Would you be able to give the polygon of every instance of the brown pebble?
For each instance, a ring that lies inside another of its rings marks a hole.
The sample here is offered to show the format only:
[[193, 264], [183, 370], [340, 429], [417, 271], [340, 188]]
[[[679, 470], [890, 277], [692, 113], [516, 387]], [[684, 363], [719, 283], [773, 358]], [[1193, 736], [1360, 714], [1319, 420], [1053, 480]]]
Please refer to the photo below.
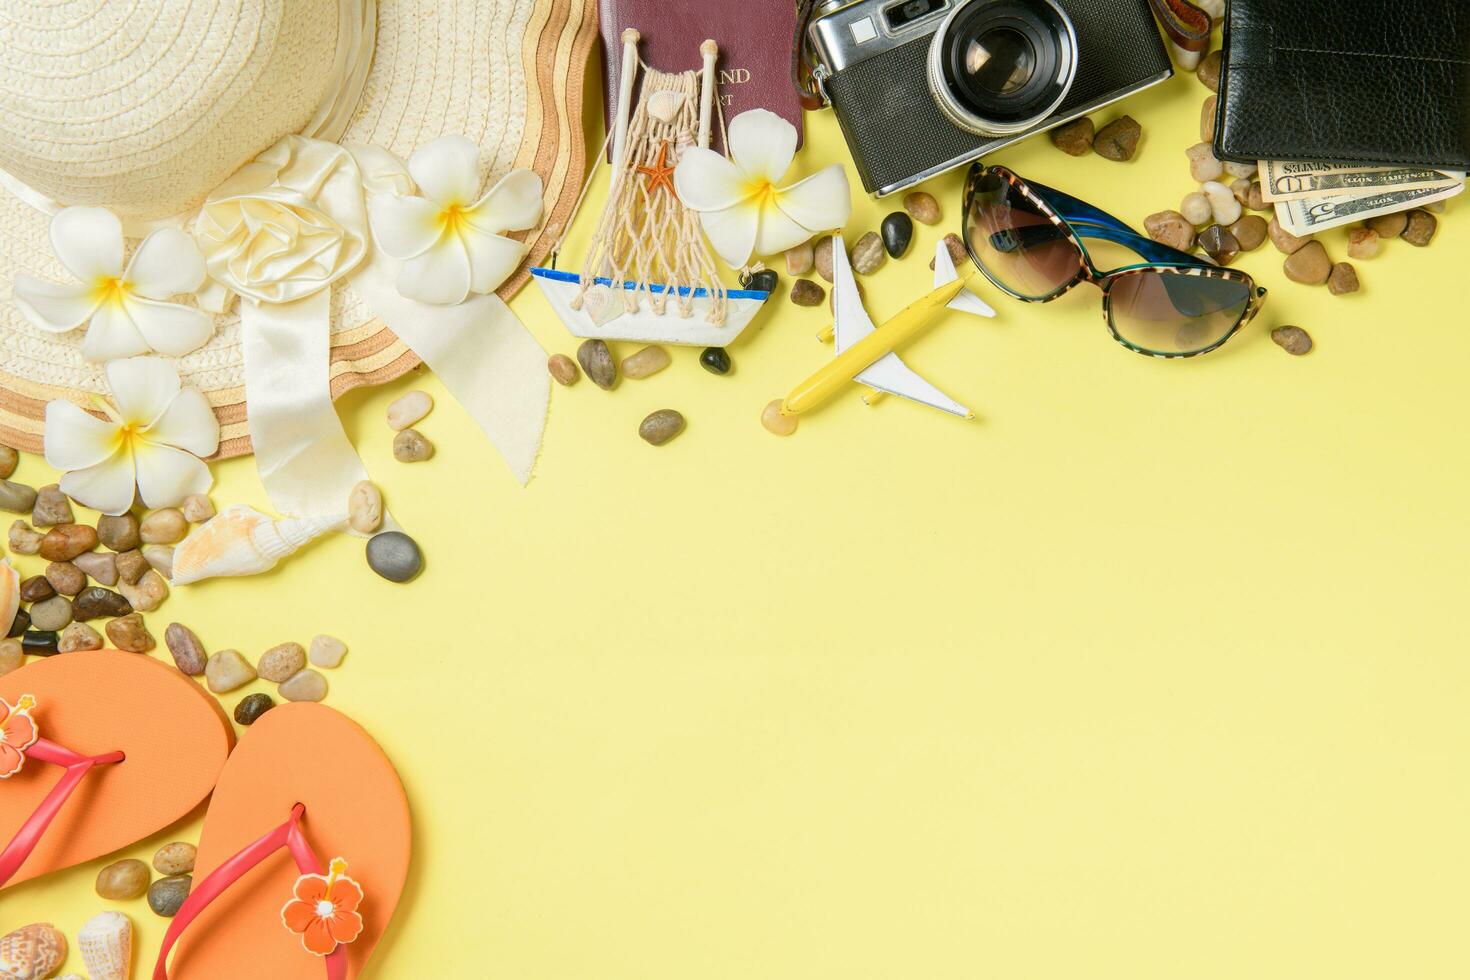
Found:
[[75, 557], [96, 547], [98, 539], [95, 529], [87, 525], [75, 524], [59, 524], [49, 529], [42, 540], [39, 552], [40, 557], [52, 561], [68, 561]]
[[1050, 137], [1053, 144], [1056, 148], [1072, 156], [1080, 157], [1092, 152], [1096, 134], [1095, 125], [1091, 119], [1085, 116], [1051, 130]]
[[1142, 127], [1132, 116], [1125, 115], [1103, 127], [1097, 132], [1094, 142], [1094, 149], [1097, 154], [1107, 159], [1119, 162], [1126, 162], [1133, 158], [1142, 135]]
[[632, 380], [640, 380], [651, 376], [665, 369], [672, 361], [666, 349], [657, 345], [649, 345], [623, 359], [621, 369], [623, 376]]
[[1210, 143], [1214, 140], [1216, 128], [1217, 96], [1212, 95], [1205, 100], [1202, 107], [1200, 122], [1200, 138], [1202, 142]]
[[158, 571], [150, 569], [135, 584], [119, 583], [117, 589], [128, 601], [134, 610], [140, 612], [149, 612], [155, 610], [167, 598], [169, 591], [167, 582]]
[[[955, 267], [963, 274], [964, 264], [968, 259], [968, 253], [963, 240], [959, 235], [951, 232], [945, 235], [943, 242]], [[930, 271], [934, 270], [934, 261], [931, 257], [929, 265]]]
[[1381, 246], [1381, 238], [1377, 231], [1370, 227], [1365, 226], [1351, 229], [1348, 234], [1348, 241], [1347, 252], [1350, 258], [1361, 260], [1371, 259], [1377, 255]]
[[141, 543], [138, 520], [135, 514], [129, 512], [119, 516], [104, 515], [98, 518], [97, 533], [102, 544], [112, 551], [121, 552], [137, 548]]
[[1282, 326], [1271, 331], [1271, 339], [1290, 354], [1296, 356], [1305, 355], [1313, 349], [1313, 342], [1305, 330], [1296, 326]]
[[45, 577], [57, 593], [69, 596], [77, 596], [86, 586], [86, 575], [71, 562], [53, 562], [45, 569]]
[[1228, 265], [1240, 252], [1240, 244], [1228, 229], [1217, 224], [1206, 228], [1198, 235], [1198, 245], [1220, 265]]
[[144, 653], [154, 648], [156, 642], [146, 628], [142, 615], [135, 612], [109, 621], [104, 628], [108, 638], [118, 649], [130, 652]]
[[571, 386], [578, 380], [580, 373], [575, 362], [565, 354], [558, 353], [550, 356], [547, 363], [548, 371], [552, 378], [558, 383], [564, 386]]
[[1424, 247], [1430, 244], [1436, 233], [1438, 221], [1433, 214], [1421, 209], [1415, 209], [1406, 214], [1406, 225], [1400, 236], [1402, 240], [1415, 247]]
[[117, 570], [120, 581], [130, 584], [136, 583], [149, 569], [150, 565], [139, 550], [133, 549], [118, 554], [116, 561]]
[[1378, 233], [1381, 239], [1385, 239], [1398, 237], [1405, 231], [1408, 221], [1408, 215], [1404, 212], [1397, 212], [1388, 214], [1376, 216], [1368, 220], [1367, 225]]
[[19, 591], [21, 601], [28, 603], [43, 601], [57, 594], [51, 583], [43, 575], [36, 575], [21, 581]]
[[19, 455], [15, 449], [8, 446], [0, 445], [0, 480], [7, 479], [14, 474], [19, 462]]
[[1269, 222], [1268, 229], [1268, 236], [1274, 246], [1283, 254], [1290, 256], [1313, 240], [1312, 236], [1297, 237], [1281, 226], [1277, 217], [1273, 215]]
[[1320, 285], [1327, 281], [1332, 271], [1333, 266], [1324, 246], [1318, 241], [1310, 241], [1286, 257], [1284, 270], [1288, 278], [1295, 282], [1310, 285]]
[[826, 289], [809, 279], [797, 279], [792, 286], [790, 294], [791, 301], [798, 306], [811, 307], [820, 305], [826, 297]]
[[398, 431], [393, 440], [393, 455], [396, 460], [407, 463], [426, 461], [434, 456], [434, 447], [431, 441], [416, 429], [408, 428]]
[[266, 712], [272, 709], [275, 705], [273, 699], [267, 694], [258, 692], [245, 696], [236, 706], [233, 713], [234, 720], [239, 724], [247, 727], [253, 724]]
[[1252, 251], [1258, 248], [1264, 243], [1269, 231], [1267, 220], [1258, 215], [1245, 215], [1228, 227], [1236, 239], [1241, 251]]
[[881, 238], [877, 232], [869, 231], [860, 238], [851, 250], [850, 259], [853, 271], [861, 275], [869, 275], [877, 271], [888, 258]]
[[197, 854], [196, 846], [188, 842], [176, 841], [167, 844], [157, 850], [153, 858], [153, 866], [160, 874], [175, 875], [190, 873], [194, 870]]
[[685, 428], [685, 419], [677, 410], [663, 409], [650, 413], [639, 425], [639, 436], [653, 446], [661, 446], [679, 435]]
[[12, 638], [0, 639], [0, 676], [7, 674], [25, 665], [25, 651], [21, 640]]
[[145, 894], [149, 887], [151, 875], [147, 864], [140, 860], [132, 859], [124, 859], [112, 863], [104, 867], [98, 872], [95, 883], [95, 890], [99, 897], [109, 900], [118, 901], [136, 899]]
[[97, 650], [102, 649], [105, 645], [103, 638], [97, 631], [86, 623], [72, 622], [61, 633], [58, 643], [58, 652], [63, 653]]
[[588, 377], [602, 390], [611, 390], [617, 382], [617, 367], [610, 351], [605, 342], [599, 339], [590, 339], [583, 342], [577, 349], [577, 360]]
[[818, 274], [829, 283], [833, 283], [833, 265], [832, 252], [834, 245], [834, 238], [830, 234], [818, 240], [814, 247], [814, 267]]
[[1274, 203], [1264, 200], [1263, 190], [1259, 181], [1252, 181], [1248, 193], [1246, 205], [1250, 210], [1262, 211], [1274, 210]]
[[787, 250], [784, 255], [786, 269], [788, 276], [803, 276], [809, 274], [814, 267], [815, 257], [813, 244], [809, 241]]
[[1201, 83], [1212, 92], [1218, 93], [1222, 59], [1222, 53], [1218, 49], [1210, 52], [1202, 58], [1196, 70], [1196, 75]]
[[763, 410], [761, 416], [761, 423], [766, 430], [778, 436], [789, 436], [797, 430], [798, 424], [798, 416], [783, 414], [781, 410], [784, 403], [783, 399], [778, 398], [768, 403]]
[[189, 531], [189, 523], [178, 508], [162, 508], [151, 512], [144, 517], [140, 523], [140, 539], [145, 544], [174, 544], [183, 540]]
[[1361, 286], [1355, 269], [1349, 262], [1339, 262], [1333, 265], [1327, 283], [1329, 291], [1332, 295], [1343, 295], [1357, 292]]
[[1176, 210], [1165, 210], [1148, 216], [1144, 221], [1145, 230], [1151, 239], [1180, 251], [1187, 252], [1194, 247], [1196, 238], [1195, 229], [1191, 222]]
[[905, 195], [903, 202], [904, 208], [915, 221], [927, 225], [937, 225], [941, 219], [941, 211], [938, 201], [932, 194], [922, 191], [914, 191]]
[[301, 644], [294, 642], [286, 642], [270, 648], [260, 657], [256, 669], [257, 675], [264, 680], [280, 683], [285, 681], [306, 666], [306, 652]]
[[204, 674], [207, 663], [207, 654], [196, 634], [187, 627], [179, 623], [170, 623], [164, 631], [164, 640], [179, 670], [186, 675], [199, 676]]

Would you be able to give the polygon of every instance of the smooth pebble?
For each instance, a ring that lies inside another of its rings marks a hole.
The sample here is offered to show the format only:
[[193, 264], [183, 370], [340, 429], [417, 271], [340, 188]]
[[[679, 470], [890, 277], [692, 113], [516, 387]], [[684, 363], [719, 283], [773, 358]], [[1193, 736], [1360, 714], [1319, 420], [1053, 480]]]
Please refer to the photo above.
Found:
[[150, 566], [166, 579], [172, 579], [174, 548], [169, 545], [161, 545], [152, 544], [143, 546], [140, 553]]
[[0, 479], [0, 510], [24, 514], [32, 514], [37, 497], [37, 492], [34, 488], [5, 479]]
[[1194, 246], [1196, 238], [1195, 224], [1178, 211], [1166, 210], [1148, 216], [1144, 221], [1145, 230], [1151, 239], [1180, 251], [1188, 252]]
[[1310, 285], [1319, 285], [1325, 283], [1331, 275], [1333, 265], [1325, 248], [1320, 241], [1310, 241], [1288, 256], [1284, 263], [1284, 270], [1288, 278], [1295, 282]]
[[1178, 213], [1195, 226], [1200, 226], [1210, 222], [1212, 215], [1212, 211], [1209, 199], [1202, 192], [1197, 191], [1187, 194], [1182, 200]]
[[41, 487], [38, 491], [32, 509], [32, 525], [38, 528], [62, 524], [76, 523], [69, 500], [56, 483]]
[[16, 554], [23, 555], [34, 555], [38, 553], [44, 534], [35, 530], [26, 522], [22, 520], [15, 520], [9, 529], [8, 542], [10, 550]]
[[109, 621], [105, 627], [105, 632], [109, 640], [119, 649], [136, 653], [144, 653], [154, 648], [156, 642], [146, 628], [143, 617], [135, 612]]
[[57, 594], [51, 583], [42, 574], [22, 580], [19, 585], [19, 596], [21, 601], [27, 603], [33, 603], [46, 600]]
[[623, 376], [633, 380], [639, 380], [652, 376], [669, 366], [671, 359], [667, 349], [656, 344], [644, 347], [622, 360], [621, 367]]
[[1344, 262], [1334, 263], [1327, 282], [1329, 292], [1333, 295], [1344, 295], [1357, 292], [1361, 286], [1355, 269], [1350, 263]]
[[119, 578], [116, 555], [110, 552], [89, 552], [77, 556], [71, 560], [73, 564], [97, 584], [110, 587], [117, 585]]
[[181, 510], [174, 508], [163, 508], [151, 512], [144, 517], [140, 523], [140, 539], [145, 544], [171, 545], [183, 540], [189, 531], [189, 524]]
[[1313, 349], [1313, 342], [1305, 330], [1296, 326], [1282, 326], [1271, 330], [1271, 339], [1290, 354], [1294, 356], [1305, 355]]
[[826, 299], [826, 290], [811, 279], [796, 279], [791, 288], [790, 297], [791, 301], [798, 306], [809, 307], [819, 306]]
[[333, 636], [325, 634], [319, 634], [312, 639], [308, 652], [308, 660], [312, 665], [329, 669], [339, 667], [348, 650], [347, 645], [341, 640]]
[[284, 699], [294, 702], [318, 702], [324, 699], [327, 693], [327, 682], [324, 676], [314, 669], [305, 668], [279, 685], [278, 692]]
[[1417, 247], [1424, 247], [1430, 244], [1437, 232], [1438, 222], [1434, 215], [1425, 210], [1416, 209], [1407, 213], [1405, 226], [1399, 237], [1410, 245]]
[[13, 448], [8, 446], [0, 445], [0, 479], [7, 479], [15, 472], [19, 462], [19, 453]]
[[914, 226], [912, 218], [905, 212], [900, 211], [891, 213], [884, 218], [880, 226], [882, 241], [888, 256], [895, 259], [902, 258], [909, 248], [913, 238]]
[[575, 362], [565, 354], [557, 353], [550, 356], [547, 363], [548, 372], [555, 381], [563, 386], [570, 386], [576, 382], [581, 375]]
[[904, 195], [903, 204], [905, 209], [915, 221], [927, 225], [937, 225], [941, 219], [941, 211], [938, 201], [932, 194], [922, 191], [914, 191]]
[[22, 642], [16, 639], [6, 638], [0, 640], [0, 677], [24, 665], [25, 659]]
[[1268, 230], [1268, 237], [1276, 248], [1283, 254], [1288, 256], [1299, 250], [1313, 240], [1312, 236], [1297, 237], [1281, 226], [1276, 216], [1273, 215], [1269, 221]]
[[74, 602], [74, 618], [79, 621], [87, 621], [95, 619], [125, 615], [133, 611], [127, 599], [118, 592], [99, 586], [91, 586], [79, 592]]
[[1377, 255], [1381, 247], [1381, 237], [1378, 232], [1371, 227], [1358, 227], [1350, 230], [1348, 234], [1347, 254], [1352, 258], [1360, 260], [1371, 259]]
[[883, 264], [887, 256], [882, 239], [877, 232], [869, 231], [859, 238], [851, 250], [850, 259], [852, 270], [859, 275], [869, 275], [877, 271]]
[[73, 618], [71, 600], [59, 595], [34, 603], [29, 610], [33, 628], [44, 631], [59, 631], [71, 623]]
[[577, 359], [583, 370], [594, 384], [604, 390], [610, 390], [615, 386], [617, 379], [617, 367], [610, 351], [605, 342], [599, 339], [588, 339], [578, 346]]
[[1256, 214], [1244, 215], [1228, 227], [1239, 244], [1241, 251], [1252, 251], [1260, 247], [1264, 242], [1268, 233], [1268, 225], [1265, 219]]
[[1093, 144], [1094, 151], [1100, 156], [1116, 162], [1126, 162], [1133, 159], [1142, 136], [1142, 127], [1133, 117], [1126, 115], [1103, 126], [1096, 134]]
[[118, 583], [118, 590], [128, 601], [134, 610], [140, 612], [150, 612], [156, 609], [167, 597], [169, 593], [167, 582], [157, 570], [150, 569], [135, 583]]
[[98, 539], [95, 529], [87, 525], [75, 524], [58, 524], [48, 530], [42, 540], [39, 551], [40, 557], [50, 561], [68, 561], [96, 547]]
[[256, 679], [255, 668], [235, 649], [223, 649], [211, 654], [206, 664], [205, 675], [207, 685], [210, 691], [217, 694], [232, 691]]
[[130, 511], [121, 515], [104, 515], [99, 518], [96, 526], [100, 542], [106, 547], [115, 552], [122, 552], [137, 548], [141, 543], [138, 517]]
[[805, 276], [813, 270], [815, 261], [814, 246], [809, 241], [789, 249], [784, 253], [785, 265], [788, 276]]
[[151, 566], [139, 550], [134, 549], [117, 554], [115, 562], [118, 578], [122, 582], [135, 583]]
[[171, 623], [165, 628], [164, 641], [179, 670], [186, 675], [197, 676], [205, 673], [208, 658], [200, 640], [192, 630], [180, 623]]
[[383, 500], [381, 492], [372, 481], [363, 480], [356, 484], [349, 495], [348, 508], [349, 526], [360, 534], [373, 534], [381, 527], [383, 516]]
[[426, 461], [434, 455], [434, 445], [416, 429], [407, 428], [398, 432], [393, 441], [393, 455], [396, 460], [407, 463]]
[[62, 631], [58, 643], [58, 652], [63, 653], [104, 649], [105, 642], [101, 634], [87, 623], [73, 622]]
[[113, 901], [130, 900], [140, 897], [147, 892], [151, 877], [148, 865], [141, 860], [133, 859], [124, 859], [112, 863], [104, 867], [98, 872], [95, 883], [95, 890], [99, 897]]
[[1190, 147], [1185, 151], [1189, 162], [1190, 173], [1194, 180], [1200, 183], [1218, 180], [1224, 173], [1224, 166], [1214, 155], [1211, 144], [1201, 142]]
[[273, 699], [268, 694], [256, 692], [246, 696], [236, 705], [233, 713], [234, 721], [243, 726], [250, 726], [263, 714], [275, 706]]
[[216, 512], [213, 502], [206, 494], [192, 494], [185, 497], [180, 508], [186, 520], [192, 524], [203, 524], [215, 516]]
[[423, 564], [421, 552], [416, 542], [408, 535], [399, 531], [388, 531], [377, 534], [368, 541], [366, 548], [367, 561], [371, 569], [385, 579], [395, 582], [407, 582], [419, 573]]
[[268, 649], [260, 658], [256, 667], [256, 673], [262, 679], [276, 683], [283, 682], [305, 667], [306, 653], [301, 644], [294, 642], [285, 642]]
[[827, 235], [818, 240], [814, 247], [814, 267], [818, 274], [829, 283], [833, 283], [833, 261], [832, 254], [835, 240], [833, 236]]
[[651, 413], [639, 424], [639, 436], [651, 445], [660, 446], [670, 441], [682, 432], [685, 427], [685, 420], [681, 413], [672, 409], [663, 409]]
[[415, 390], [407, 393], [390, 404], [386, 414], [388, 424], [390, 428], [401, 431], [415, 424], [427, 416], [433, 408], [433, 401], [429, 393], [419, 390]]
[[700, 353], [699, 362], [704, 369], [712, 374], [722, 376], [728, 374], [733, 366], [727, 351], [721, 347], [707, 347]]
[[177, 841], [166, 844], [155, 852], [152, 862], [154, 869], [165, 875], [176, 875], [189, 873], [194, 870], [198, 850], [194, 844], [181, 841]]
[[1074, 157], [1085, 156], [1093, 151], [1096, 133], [1095, 125], [1090, 118], [1085, 116], [1052, 129], [1050, 133], [1050, 140], [1056, 148]]
[[176, 914], [191, 890], [192, 884], [192, 876], [187, 874], [162, 877], [152, 883], [147, 892], [147, 899], [150, 909], [156, 914], [162, 917], [171, 917]]
[[1242, 214], [1242, 207], [1229, 187], [1222, 183], [1211, 180], [1202, 184], [1201, 191], [1209, 202], [1213, 219], [1216, 224], [1227, 226], [1238, 220]]

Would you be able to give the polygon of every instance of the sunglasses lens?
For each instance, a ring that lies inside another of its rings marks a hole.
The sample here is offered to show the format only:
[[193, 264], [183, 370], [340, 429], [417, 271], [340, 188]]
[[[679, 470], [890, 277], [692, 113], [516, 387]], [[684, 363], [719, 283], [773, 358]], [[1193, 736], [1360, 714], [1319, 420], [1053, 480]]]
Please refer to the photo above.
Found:
[[1108, 299], [1109, 319], [1116, 333], [1133, 346], [1151, 353], [1176, 355], [1198, 352], [1222, 342], [1244, 315], [1250, 303], [1250, 286], [1241, 280], [1148, 270], [1122, 275], [1113, 280]]
[[965, 233], [971, 255], [992, 280], [1015, 295], [1032, 300], [1048, 299], [1073, 282], [1081, 270], [1082, 256], [1077, 246], [1038, 205], [1000, 175], [987, 172], [974, 178], [968, 202]]

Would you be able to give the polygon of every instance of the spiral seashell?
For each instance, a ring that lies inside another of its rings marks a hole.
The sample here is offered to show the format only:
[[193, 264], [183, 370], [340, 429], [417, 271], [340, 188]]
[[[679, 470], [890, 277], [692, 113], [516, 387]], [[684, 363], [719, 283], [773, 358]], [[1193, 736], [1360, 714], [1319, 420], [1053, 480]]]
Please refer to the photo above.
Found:
[[125, 914], [115, 911], [106, 911], [94, 916], [81, 927], [77, 935], [77, 946], [91, 980], [128, 980], [132, 958], [132, 923]]
[[68, 947], [65, 936], [51, 923], [35, 923], [15, 930], [0, 938], [0, 977], [4, 980], [43, 980], [57, 970], [66, 959]]
[[193, 530], [174, 551], [172, 584], [179, 586], [209, 578], [252, 575], [269, 570], [280, 560], [326, 532], [342, 527], [346, 522], [346, 513], [334, 517], [273, 519], [247, 506], [236, 504]]

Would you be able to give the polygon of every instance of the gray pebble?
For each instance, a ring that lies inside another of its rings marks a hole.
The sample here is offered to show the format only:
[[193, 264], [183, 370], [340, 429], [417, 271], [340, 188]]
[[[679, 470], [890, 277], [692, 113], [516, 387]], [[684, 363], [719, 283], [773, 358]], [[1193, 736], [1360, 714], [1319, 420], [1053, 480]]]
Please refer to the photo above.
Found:
[[393, 454], [396, 460], [408, 463], [426, 461], [434, 455], [434, 445], [416, 429], [407, 428], [397, 433], [393, 441]]
[[149, 886], [147, 894], [148, 905], [155, 914], [164, 917], [173, 917], [187, 898], [192, 886], [192, 875], [177, 875], [164, 877], [156, 880]]
[[681, 413], [671, 409], [662, 409], [649, 414], [639, 426], [639, 436], [651, 445], [660, 446], [671, 440], [683, 431], [686, 423]]
[[372, 570], [385, 579], [395, 582], [407, 582], [419, 573], [423, 564], [421, 552], [415, 541], [405, 533], [397, 531], [386, 531], [373, 536], [368, 542], [366, 549], [367, 562]]
[[33, 510], [37, 496], [37, 492], [34, 488], [7, 480], [0, 480], [0, 510], [18, 513], [28, 513]]
[[99, 539], [104, 546], [115, 552], [122, 552], [137, 548], [141, 542], [139, 521], [135, 514], [129, 512], [118, 516], [104, 515], [98, 518], [97, 527]]
[[907, 251], [912, 241], [914, 226], [912, 218], [906, 212], [894, 212], [885, 217], [881, 225], [882, 240], [888, 255], [895, 259], [901, 258]]
[[69, 625], [73, 618], [71, 601], [65, 597], [58, 595], [33, 604], [29, 609], [33, 628], [44, 631], [59, 631]]
[[605, 342], [598, 339], [591, 339], [583, 342], [577, 349], [577, 360], [586, 374], [600, 389], [607, 390], [613, 388], [617, 380], [617, 366]]
[[39, 488], [32, 510], [32, 524], [36, 527], [48, 527], [60, 524], [71, 524], [76, 522], [69, 500], [56, 483]]

